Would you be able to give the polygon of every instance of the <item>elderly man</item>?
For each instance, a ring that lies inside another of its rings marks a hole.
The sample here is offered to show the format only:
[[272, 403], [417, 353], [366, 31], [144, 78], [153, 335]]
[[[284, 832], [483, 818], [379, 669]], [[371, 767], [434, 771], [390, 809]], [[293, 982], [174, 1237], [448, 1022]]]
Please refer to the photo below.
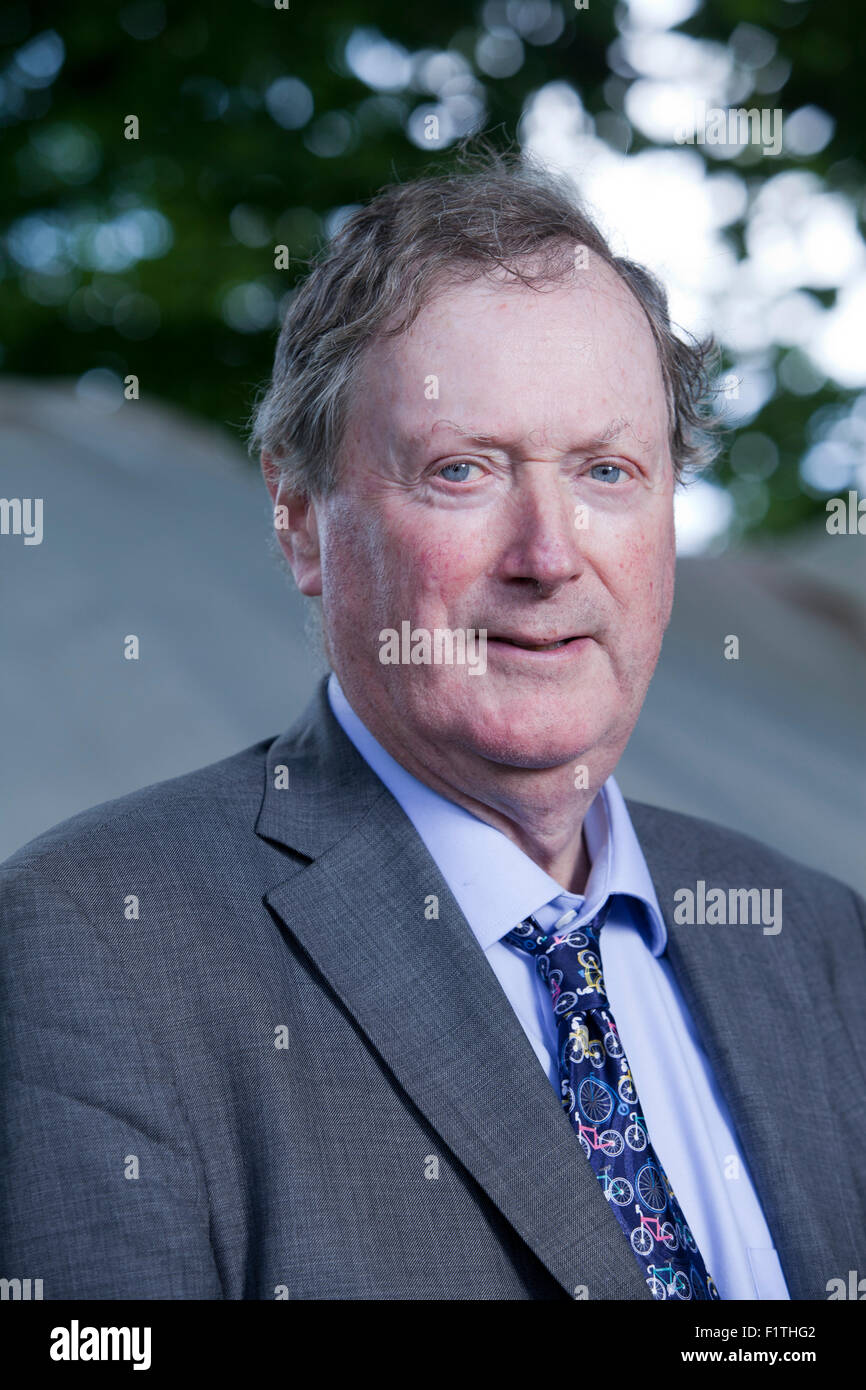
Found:
[[449, 174], [387, 189], [350, 217], [291, 301], [255, 429], [279, 539], [301, 592], [318, 600], [330, 675], [290, 731], [204, 769], [78, 816], [18, 852], [3, 870], [5, 945], [14, 992], [6, 1028], [11, 1056], [5, 1207], [7, 1268], [43, 1278], [45, 1298], [821, 1299], [849, 1269], [866, 1269], [863, 1145], [864, 904], [847, 888], [727, 829], [624, 800], [612, 775], [636, 722], [670, 616], [674, 579], [673, 489], [706, 456], [707, 347], [673, 335], [662, 289], [642, 268], [618, 258], [557, 181], [513, 160], [488, 158]]

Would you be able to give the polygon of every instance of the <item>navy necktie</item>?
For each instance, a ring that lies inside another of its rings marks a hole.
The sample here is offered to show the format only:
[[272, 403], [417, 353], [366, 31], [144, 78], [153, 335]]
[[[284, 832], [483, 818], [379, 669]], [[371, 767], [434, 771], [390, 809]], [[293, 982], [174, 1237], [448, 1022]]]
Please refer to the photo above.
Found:
[[628, 1240], [654, 1298], [716, 1299], [720, 1297], [684, 1218], [669, 1181], [652, 1146], [628, 1064], [610, 1009], [601, 973], [599, 935], [610, 909], [610, 898], [596, 917], [578, 929], [569, 928], [578, 915], [573, 910], [562, 915], [547, 935], [531, 915], [502, 939], [534, 957], [539, 974], [549, 992], [558, 1033], [558, 1056], [563, 1105], [607, 1199]]

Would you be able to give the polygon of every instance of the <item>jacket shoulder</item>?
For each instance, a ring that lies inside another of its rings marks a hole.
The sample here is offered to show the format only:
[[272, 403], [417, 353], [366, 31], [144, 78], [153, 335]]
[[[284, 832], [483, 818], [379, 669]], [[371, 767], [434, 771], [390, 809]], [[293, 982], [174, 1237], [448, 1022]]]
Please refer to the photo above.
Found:
[[862, 899], [851, 886], [821, 870], [808, 866], [749, 835], [709, 820], [640, 802], [627, 799], [626, 804], [640, 844], [650, 862], [664, 866], [668, 878], [674, 870], [683, 876], [696, 874], [715, 886], [734, 882], [747, 887], [754, 883], [784, 887], [810, 901], [819, 900], [826, 906], [829, 897], [833, 900], [841, 894], [849, 908], [852, 894], [862, 915], [866, 907]]
[[22, 873], [61, 879], [73, 864], [81, 870], [88, 864], [144, 860], [157, 844], [164, 855], [166, 845], [181, 839], [206, 836], [215, 825], [242, 827], [249, 834], [261, 802], [266, 754], [274, 739], [268, 738], [215, 762], [84, 809], [36, 836], [0, 864], [0, 881]]

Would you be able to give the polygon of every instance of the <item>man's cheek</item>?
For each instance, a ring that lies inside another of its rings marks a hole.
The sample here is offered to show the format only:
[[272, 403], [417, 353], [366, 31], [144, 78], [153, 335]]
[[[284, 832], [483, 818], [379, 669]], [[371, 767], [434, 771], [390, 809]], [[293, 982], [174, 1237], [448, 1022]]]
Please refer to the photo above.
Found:
[[481, 537], [457, 537], [448, 536], [418, 538], [412, 548], [403, 550], [400, 568], [414, 594], [422, 601], [428, 596], [449, 604], [465, 597], [467, 588], [479, 572], [482, 564]]
[[656, 631], [663, 631], [669, 620], [672, 603], [674, 568], [672, 547], [648, 537], [642, 531], [623, 546], [615, 571], [615, 596], [624, 612], [627, 622], [644, 632], [650, 644]]
[[659, 605], [663, 626], [667, 626], [670, 616], [674, 593], [676, 556], [675, 549], [675, 535], [672, 524], [663, 534], [658, 543], [656, 566], [657, 564]]
[[647, 582], [647, 604], [648, 616], [652, 625], [661, 635], [667, 627], [670, 619], [673, 599], [673, 567], [663, 564]]
[[612, 535], [608, 563], [612, 568], [624, 598], [632, 602], [639, 602], [640, 595], [651, 596], [658, 594], [663, 574], [662, 552], [654, 540], [643, 528], [626, 535]]
[[342, 525], [329, 529], [325, 551], [325, 562], [330, 585], [343, 601], [350, 600], [358, 608], [365, 605], [381, 591], [388, 578], [388, 539], [377, 526], [363, 522], [359, 525]]

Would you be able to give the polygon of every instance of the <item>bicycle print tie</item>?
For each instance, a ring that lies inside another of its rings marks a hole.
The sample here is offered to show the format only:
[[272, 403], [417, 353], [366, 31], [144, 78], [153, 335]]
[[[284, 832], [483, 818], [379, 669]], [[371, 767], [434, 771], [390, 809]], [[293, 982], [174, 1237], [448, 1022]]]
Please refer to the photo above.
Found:
[[531, 915], [502, 939], [533, 957], [540, 975], [549, 990], [558, 1034], [558, 1056], [563, 1104], [584, 1151], [625, 1234], [654, 1297], [711, 1300], [720, 1297], [650, 1140], [627, 1060], [610, 1011], [601, 972], [599, 935], [610, 910], [610, 898], [594, 920], [578, 929], [566, 929], [578, 917], [574, 909], [562, 915], [546, 935]]

